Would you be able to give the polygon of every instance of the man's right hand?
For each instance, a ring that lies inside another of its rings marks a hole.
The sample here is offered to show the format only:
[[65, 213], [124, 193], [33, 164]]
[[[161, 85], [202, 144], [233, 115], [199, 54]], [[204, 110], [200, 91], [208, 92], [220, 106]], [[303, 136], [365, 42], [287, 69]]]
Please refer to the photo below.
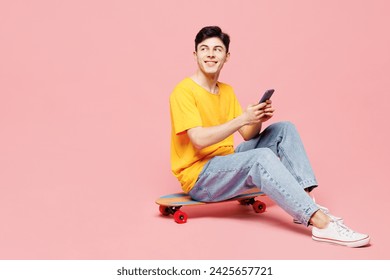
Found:
[[272, 107], [272, 101], [270, 100], [266, 100], [268, 101], [258, 104], [253, 104], [248, 106], [246, 110], [243, 114], [247, 125], [253, 125], [258, 124], [265, 121], [269, 119], [273, 116], [273, 112], [276, 110]]

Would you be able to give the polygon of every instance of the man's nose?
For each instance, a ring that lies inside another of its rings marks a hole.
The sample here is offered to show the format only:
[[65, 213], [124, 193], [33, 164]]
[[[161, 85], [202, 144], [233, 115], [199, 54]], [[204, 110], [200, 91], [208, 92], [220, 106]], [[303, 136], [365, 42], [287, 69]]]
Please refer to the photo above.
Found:
[[210, 49], [208, 52], [207, 56], [210, 57], [214, 57], [215, 55], [214, 54], [214, 50]]

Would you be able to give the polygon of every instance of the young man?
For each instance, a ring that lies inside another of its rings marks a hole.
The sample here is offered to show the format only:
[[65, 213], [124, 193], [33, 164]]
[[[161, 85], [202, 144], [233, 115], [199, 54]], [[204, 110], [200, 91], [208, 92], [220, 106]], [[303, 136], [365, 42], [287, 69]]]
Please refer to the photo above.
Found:
[[[170, 107], [172, 128], [171, 143], [171, 165], [173, 173], [179, 180], [184, 191], [190, 194], [193, 199], [208, 202], [225, 200], [235, 196], [251, 188], [258, 187], [288, 213], [293, 217], [295, 222], [308, 226], [312, 225], [312, 236], [314, 240], [354, 247], [366, 246], [371, 238], [366, 234], [358, 233], [345, 226], [341, 218], [331, 215], [327, 209], [315, 203], [308, 193], [318, 185], [298, 133], [293, 124], [286, 122], [272, 124], [262, 131], [262, 123], [273, 117], [274, 109], [270, 100], [259, 104], [249, 105], [243, 112], [231, 87], [218, 81], [219, 75], [224, 65], [229, 59], [229, 36], [215, 25], [202, 28], [196, 36], [194, 57], [197, 61], [198, 69], [194, 75], [183, 80], [176, 86], [170, 97]], [[242, 143], [234, 151], [233, 144], [233, 134], [237, 130], [246, 141]]]

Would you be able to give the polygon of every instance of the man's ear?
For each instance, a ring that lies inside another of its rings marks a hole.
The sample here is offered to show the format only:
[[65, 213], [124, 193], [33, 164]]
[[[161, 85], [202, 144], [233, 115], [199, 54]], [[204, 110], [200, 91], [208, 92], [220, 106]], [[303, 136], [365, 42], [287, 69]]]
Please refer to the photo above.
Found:
[[193, 53], [194, 60], [197, 61], [197, 54], [195, 50]]
[[226, 54], [225, 63], [229, 61], [230, 57], [230, 52], [229, 52]]

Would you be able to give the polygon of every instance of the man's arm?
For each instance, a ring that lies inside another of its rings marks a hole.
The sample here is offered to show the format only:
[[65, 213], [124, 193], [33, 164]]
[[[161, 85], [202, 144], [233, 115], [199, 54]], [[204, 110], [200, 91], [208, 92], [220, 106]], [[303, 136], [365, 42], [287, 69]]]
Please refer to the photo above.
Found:
[[220, 125], [209, 127], [196, 127], [192, 128], [187, 131], [189, 137], [193, 145], [199, 150], [219, 142], [226, 138], [238, 130], [245, 140], [249, 140], [259, 133], [261, 128], [261, 124], [264, 120], [268, 120], [272, 114], [274, 109], [273, 109], [267, 105], [271, 103], [260, 103], [262, 104], [250, 105], [243, 114], [232, 120]]
[[266, 102], [260, 104], [265, 104], [264, 106], [260, 108], [260, 113], [259, 118], [260, 116], [260, 121], [256, 123], [247, 125], [244, 126], [239, 129], [239, 132], [245, 141], [247, 141], [257, 136], [260, 132], [262, 127], [262, 123], [270, 119], [273, 115], [273, 113], [275, 109], [273, 109], [271, 104], [272, 102], [271, 100], [267, 100]]
[[245, 121], [242, 115], [232, 120], [220, 125], [208, 127], [195, 127], [188, 130], [187, 132], [190, 139], [195, 148], [199, 150], [219, 142], [226, 138], [232, 134], [244, 125], [245, 125]]
[[259, 122], [259, 123], [251, 125], [246, 125], [242, 127], [238, 130], [240, 134], [243, 138], [246, 142], [247, 141], [255, 137], [260, 133], [262, 126], [262, 122]]

